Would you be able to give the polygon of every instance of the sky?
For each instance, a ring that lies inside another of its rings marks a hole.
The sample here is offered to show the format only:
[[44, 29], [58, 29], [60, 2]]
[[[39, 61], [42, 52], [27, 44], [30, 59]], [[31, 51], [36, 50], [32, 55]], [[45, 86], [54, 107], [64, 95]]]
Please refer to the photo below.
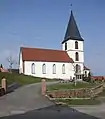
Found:
[[[87, 67], [89, 67], [94, 75], [105, 75], [105, 52], [104, 48], [105, 44], [105, 1], [103, 0], [0, 0], [0, 62], [4, 67], [8, 68], [9, 63], [8, 63], [7, 59], [10, 55], [11, 56], [18, 62], [19, 51], [21, 46], [30, 47], [48, 48], [55, 49], [62, 49], [61, 44], [63, 40], [70, 15], [71, 8], [73, 11], [73, 13], [81, 34], [81, 35], [84, 39], [84, 43], [85, 63]], [[19, 65], [15, 64], [14, 67], [15, 68]], [[70, 6], [72, 3], [72, 7]]]

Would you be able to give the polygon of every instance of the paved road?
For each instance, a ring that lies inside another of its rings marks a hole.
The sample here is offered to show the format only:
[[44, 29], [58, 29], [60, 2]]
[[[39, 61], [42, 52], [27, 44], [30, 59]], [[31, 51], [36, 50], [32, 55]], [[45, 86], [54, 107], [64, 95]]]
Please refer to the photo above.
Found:
[[50, 106], [45, 108], [31, 111], [24, 114], [15, 115], [4, 117], [0, 117], [0, 119], [99, 119], [99, 118], [92, 116], [91, 116], [87, 114], [81, 113], [73, 109], [66, 106], [59, 106], [53, 105], [55, 106]]
[[72, 105], [72, 109], [73, 108], [79, 111], [80, 112], [88, 114], [102, 119], [105, 119], [105, 104], [103, 103], [104, 104], [93, 106], [76, 106], [78, 107], [74, 106], [74, 108]]
[[[50, 101], [45, 97], [41, 95], [41, 83], [36, 83], [38, 84], [32, 84], [25, 86], [19, 88], [13, 92], [6, 95], [2, 97], [0, 97], [0, 117], [3, 116], [7, 116], [13, 114], [23, 113], [28, 111], [31, 110], [47, 107], [53, 105], [54, 105], [54, 103]], [[56, 83], [57, 82], [50, 82], [46, 84], [48, 84], [48, 85]]]

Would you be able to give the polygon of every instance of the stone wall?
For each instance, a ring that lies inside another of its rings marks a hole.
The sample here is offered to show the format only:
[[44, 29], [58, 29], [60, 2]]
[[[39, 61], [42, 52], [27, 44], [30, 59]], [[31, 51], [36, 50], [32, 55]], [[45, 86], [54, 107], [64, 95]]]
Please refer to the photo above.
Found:
[[87, 88], [77, 89], [63, 90], [48, 91], [47, 90], [47, 95], [51, 98], [88, 98], [95, 97], [95, 96], [103, 91], [103, 85], [99, 85], [93, 88]]
[[96, 96], [103, 91], [104, 87], [104, 85], [102, 84], [100, 85], [99, 85], [93, 88], [91, 88], [91, 97], [95, 97]]

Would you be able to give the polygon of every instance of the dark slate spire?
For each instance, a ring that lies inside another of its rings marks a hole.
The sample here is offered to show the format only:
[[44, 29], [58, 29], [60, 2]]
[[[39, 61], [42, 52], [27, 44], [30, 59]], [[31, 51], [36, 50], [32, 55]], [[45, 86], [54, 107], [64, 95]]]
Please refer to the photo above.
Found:
[[69, 39], [76, 40], [83, 41], [83, 40], [78, 29], [76, 22], [73, 15], [73, 13], [71, 10], [71, 14], [69, 22], [67, 28], [66, 33], [64, 39], [62, 43], [63, 43], [69, 40]]

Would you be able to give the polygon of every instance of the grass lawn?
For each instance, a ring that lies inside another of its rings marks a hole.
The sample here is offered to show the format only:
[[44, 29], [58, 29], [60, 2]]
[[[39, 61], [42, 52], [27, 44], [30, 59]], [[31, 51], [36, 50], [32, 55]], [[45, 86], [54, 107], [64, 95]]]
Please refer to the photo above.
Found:
[[73, 83], [61, 83], [52, 85], [47, 87], [48, 92], [49, 91], [56, 90], [61, 90], [64, 89], [62, 90], [67, 89], [72, 89], [76, 88], [74, 89], [83, 88], [90, 88], [96, 85], [97, 84], [89, 83], [77, 82], [77, 83], [76, 87]]
[[62, 104], [69, 105], [94, 105], [102, 103], [98, 100], [96, 99], [73, 99], [75, 100], [65, 99], [66, 100], [62, 99], [56, 99], [55, 102], [64, 103]]
[[[13, 73], [6, 73], [0, 72], [0, 83], [2, 78], [6, 78], [7, 79], [7, 83], [10, 84], [15, 83], [15, 82], [21, 85], [25, 85], [28, 84], [41, 82], [42, 79], [38, 77], [29, 76], [21, 74]], [[51, 79], [50, 79], [46, 79], [46, 81], [56, 81]]]

